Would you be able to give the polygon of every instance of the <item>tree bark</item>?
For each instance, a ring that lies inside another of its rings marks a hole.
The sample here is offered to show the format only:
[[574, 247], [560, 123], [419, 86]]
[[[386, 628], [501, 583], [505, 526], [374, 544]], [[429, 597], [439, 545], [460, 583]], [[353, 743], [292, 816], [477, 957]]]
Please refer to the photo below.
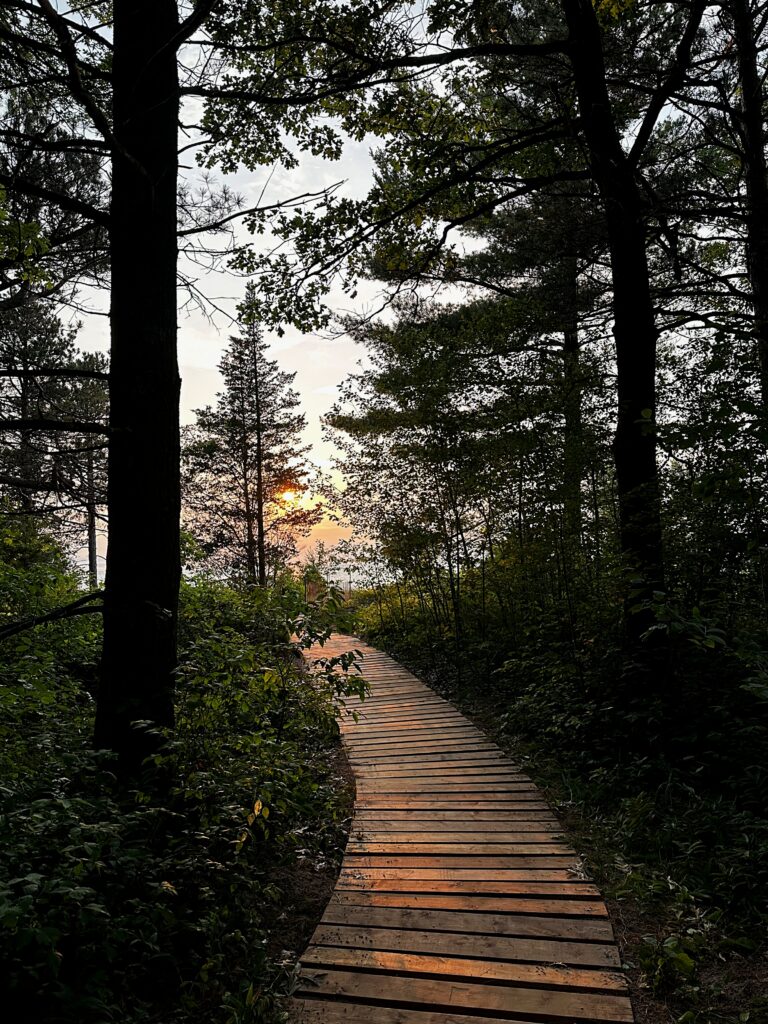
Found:
[[741, 93], [741, 108], [737, 128], [743, 142], [743, 167], [747, 201], [745, 215], [747, 235], [747, 267], [751, 286], [761, 394], [761, 430], [763, 442], [768, 442], [768, 168], [766, 164], [765, 147], [766, 140], [763, 122], [763, 92], [758, 65], [758, 53], [754, 22], [749, 0], [731, 0], [730, 9], [733, 18]]
[[[633, 577], [634, 601], [664, 587], [660, 492], [656, 450], [656, 363], [657, 333], [650, 290], [643, 202], [615, 123], [607, 88], [600, 30], [591, 0], [562, 0], [569, 30], [569, 54], [572, 64], [583, 133], [588, 148], [592, 173], [604, 206], [612, 270], [615, 351], [617, 367], [617, 420], [613, 447], [619, 507], [620, 542], [626, 567]], [[626, 615], [627, 632], [636, 636], [648, 627], [647, 615]]]
[[92, 591], [96, 591], [98, 584], [98, 573], [96, 501], [94, 477], [94, 453], [90, 451], [86, 455], [87, 461], [86, 467], [87, 477], [87, 501], [86, 505], [88, 546], [89, 586]]
[[256, 356], [254, 360], [255, 385], [254, 392], [256, 412], [256, 464], [257, 474], [256, 507], [257, 545], [258, 557], [259, 584], [263, 589], [267, 583], [266, 551], [265, 536], [264, 483], [264, 451], [260, 380]]
[[581, 539], [582, 509], [581, 489], [583, 470], [583, 452], [582, 391], [578, 326], [577, 258], [573, 255], [566, 255], [563, 260], [563, 379], [564, 385], [563, 404], [564, 426], [564, 496], [565, 528], [567, 543], [578, 545]]
[[179, 380], [176, 347], [176, 205], [178, 84], [174, 36], [179, 27], [176, 0], [114, 0], [112, 203], [110, 215], [111, 300], [110, 433], [108, 499], [109, 537], [105, 590], [103, 659], [95, 733], [96, 745], [117, 751], [122, 769], [132, 774], [159, 745], [159, 737], [133, 725], [138, 720], [166, 729], [173, 726], [178, 592], [180, 579]]

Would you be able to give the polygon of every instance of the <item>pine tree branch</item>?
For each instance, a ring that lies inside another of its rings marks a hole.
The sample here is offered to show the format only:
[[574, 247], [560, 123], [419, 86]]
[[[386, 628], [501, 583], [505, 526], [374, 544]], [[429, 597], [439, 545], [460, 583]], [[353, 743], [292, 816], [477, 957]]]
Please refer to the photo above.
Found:
[[[62, 14], [57, 14], [62, 23], [68, 28], [73, 30], [80, 35], [88, 38], [109, 50], [114, 49], [111, 41], [99, 33], [98, 27], [91, 26], [82, 21], [75, 21]], [[38, 6], [23, 0], [4, 0], [5, 6], [10, 6], [27, 14], [38, 17], [41, 13], [39, 0], [37, 0]]]
[[194, 31], [201, 27], [205, 20], [214, 8], [218, 0], [198, 0], [193, 11], [185, 20], [180, 23], [178, 30], [171, 38], [163, 49], [171, 47], [176, 49], [191, 36]]
[[0, 628], [0, 641], [4, 640], [21, 632], [25, 631], [38, 625], [86, 614], [97, 614], [103, 611], [103, 604], [91, 606], [92, 602], [104, 596], [104, 591], [97, 591], [47, 613], [8, 624]]
[[61, 484], [54, 481], [33, 481], [0, 474], [0, 485], [7, 486], [29, 491], [46, 492], [54, 492], [61, 489]]
[[59, 191], [42, 186], [23, 178], [0, 171], [0, 184], [13, 191], [58, 205], [62, 208], [79, 214], [105, 227], [109, 227], [110, 219], [107, 212]]
[[636, 167], [651, 136], [662, 111], [671, 96], [683, 83], [690, 60], [692, 48], [707, 4], [705, 0], [693, 0], [689, 19], [682, 37], [675, 51], [674, 60], [662, 84], [655, 90], [628, 156], [628, 161], [631, 166]]
[[11, 368], [0, 368], [0, 378], [10, 378], [26, 380], [41, 377], [50, 377], [72, 379], [91, 379], [109, 381], [109, 373], [105, 371], [90, 370], [70, 368], [49, 368], [29, 369]]
[[105, 425], [88, 421], [70, 420], [59, 420], [42, 417], [35, 418], [0, 418], [0, 430], [29, 431], [41, 430], [61, 432], [110, 435], [110, 429]]
[[63, 139], [47, 139], [43, 135], [26, 133], [13, 129], [5, 128], [0, 131], [0, 137], [7, 139], [11, 142], [20, 143], [28, 143], [36, 150], [47, 152], [62, 152], [73, 151], [77, 152], [94, 151], [104, 153], [110, 152], [108, 144], [104, 140], [79, 137]]
[[115, 151], [122, 153], [122, 149], [115, 139], [107, 116], [96, 102], [92, 94], [84, 85], [81, 74], [76, 45], [66, 21], [56, 10], [50, 0], [37, 0], [50, 27], [61, 45], [61, 54], [67, 67], [69, 84], [73, 96], [87, 112], [96, 128]]

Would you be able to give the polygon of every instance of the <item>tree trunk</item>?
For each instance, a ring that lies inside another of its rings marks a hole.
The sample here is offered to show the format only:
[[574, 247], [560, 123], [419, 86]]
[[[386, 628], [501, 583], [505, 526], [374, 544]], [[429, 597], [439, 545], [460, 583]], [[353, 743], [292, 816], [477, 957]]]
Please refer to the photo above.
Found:
[[[659, 480], [656, 456], [656, 357], [657, 335], [650, 290], [643, 205], [630, 164], [623, 149], [613, 117], [607, 88], [599, 26], [591, 0], [563, 0], [570, 36], [569, 52], [574, 74], [583, 132], [589, 150], [592, 173], [603, 201], [611, 256], [618, 399], [616, 431], [613, 445], [619, 506], [620, 543], [625, 564], [633, 578], [634, 599], [650, 596], [654, 590], [664, 588], [664, 571]], [[635, 638], [649, 626], [648, 615], [626, 615], [628, 633]]]
[[86, 509], [87, 517], [88, 563], [89, 587], [94, 592], [98, 587], [98, 578], [96, 501], [94, 477], [94, 453], [90, 450], [87, 455], [86, 471], [87, 475], [87, 504]]
[[[19, 435], [19, 476], [25, 480], [34, 480], [40, 478], [40, 468], [35, 459], [31, 441], [32, 435], [30, 431], [22, 430]], [[20, 405], [19, 410], [21, 419], [26, 420], [31, 417], [29, 396], [33, 382], [23, 377], [19, 382], [20, 390]], [[31, 515], [34, 511], [34, 499], [32, 490], [20, 489], [20, 504], [24, 513]], [[29, 368], [25, 359], [24, 366], [25, 370]]]
[[257, 564], [262, 561], [257, 556], [257, 546], [254, 531], [254, 521], [256, 517], [253, 509], [250, 490], [250, 481], [246, 470], [243, 482], [243, 489], [244, 509], [246, 524], [246, 571], [248, 583], [255, 586], [257, 582]]
[[263, 431], [261, 415], [261, 401], [257, 379], [255, 394], [257, 421], [256, 444], [256, 461], [257, 477], [256, 500], [256, 518], [259, 586], [266, 587], [267, 581], [264, 502], [264, 470]]
[[758, 65], [758, 53], [754, 21], [748, 0], [731, 0], [730, 6], [734, 24], [741, 95], [741, 114], [737, 128], [743, 140], [743, 159], [747, 204], [745, 214], [747, 234], [747, 265], [752, 294], [754, 317], [754, 333], [756, 338], [761, 390], [761, 422], [763, 443], [768, 442], [768, 172], [765, 153], [765, 135], [763, 123], [763, 92]]
[[568, 255], [564, 258], [563, 297], [563, 374], [564, 392], [563, 397], [564, 435], [564, 509], [566, 544], [579, 545], [581, 537], [582, 509], [581, 487], [583, 471], [583, 451], [582, 392], [578, 327], [577, 264], [576, 256]]
[[138, 720], [165, 728], [173, 726], [178, 592], [180, 579], [179, 380], [176, 346], [176, 203], [178, 88], [175, 46], [169, 44], [179, 25], [176, 0], [115, 0], [114, 7], [112, 200], [110, 237], [112, 286], [111, 301], [110, 433], [108, 494], [109, 538], [105, 587], [104, 644], [95, 736], [96, 745], [117, 751], [123, 771], [135, 772], [145, 757], [156, 749], [161, 739], [132, 724]]
[[248, 585], [256, 586], [257, 581], [257, 551], [254, 524], [255, 517], [251, 492], [249, 441], [247, 427], [247, 413], [244, 390], [241, 388], [239, 395], [240, 432], [240, 471], [242, 475], [242, 492], [246, 531], [245, 543], [246, 551], [246, 574]]

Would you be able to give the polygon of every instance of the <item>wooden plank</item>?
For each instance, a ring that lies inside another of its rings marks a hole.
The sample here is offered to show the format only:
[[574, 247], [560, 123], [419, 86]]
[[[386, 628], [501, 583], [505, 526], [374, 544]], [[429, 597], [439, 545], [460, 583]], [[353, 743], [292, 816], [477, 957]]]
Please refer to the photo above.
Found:
[[612, 928], [607, 918], [584, 918], [572, 916], [544, 916], [488, 912], [466, 912], [458, 910], [370, 905], [359, 905], [345, 902], [331, 901], [322, 918], [322, 924], [353, 925], [372, 927], [459, 932], [470, 934], [477, 933], [488, 935], [545, 938], [582, 941], [613, 942]]
[[575, 880], [573, 872], [566, 869], [551, 868], [537, 869], [520, 869], [434, 868], [362, 868], [343, 866], [339, 876], [340, 882], [347, 878], [376, 879], [453, 880], [464, 879], [468, 881], [512, 881], [551, 882], [556, 881], [569, 882]]
[[433, 692], [425, 689], [419, 692], [399, 700], [390, 696], [371, 694], [362, 699], [354, 697], [348, 698], [346, 702], [349, 707], [364, 708], [389, 708], [396, 709], [413, 705], [428, 703], [438, 706], [453, 709], [453, 705]]
[[348, 862], [351, 867], [406, 867], [410, 868], [421, 867], [437, 868], [448, 867], [459, 868], [464, 867], [489, 869], [523, 869], [528, 867], [538, 869], [549, 867], [567, 868], [578, 864], [575, 853], [571, 851], [564, 855], [499, 856], [490, 854], [469, 856], [456, 855], [428, 856], [417, 855], [403, 856], [389, 854], [351, 856]]
[[479, 1010], [497, 1015], [504, 1013], [549, 1015], [550, 1019], [566, 1021], [571, 1024], [576, 1021], [603, 1022], [633, 1022], [632, 1011], [627, 996], [594, 994], [573, 991], [565, 992], [512, 985], [477, 984], [456, 979], [423, 979], [415, 976], [403, 977], [393, 974], [344, 971], [326, 968], [316, 970], [305, 969], [300, 973], [295, 992], [299, 996], [308, 992], [315, 997], [341, 995], [345, 998], [411, 1006], [421, 1004], [448, 1012], [459, 1010]]
[[619, 973], [600, 970], [588, 970], [562, 966], [528, 964], [420, 953], [371, 949], [353, 949], [343, 946], [311, 946], [301, 959], [302, 965], [352, 968], [393, 972], [400, 974], [425, 974], [460, 978], [489, 980], [555, 988], [577, 989], [598, 992], [626, 992], [626, 981]]
[[357, 720], [354, 724], [355, 729], [365, 729], [378, 724], [391, 722], [395, 725], [411, 722], [416, 723], [430, 723], [447, 721], [467, 723], [467, 719], [456, 710], [446, 703], [446, 705], [438, 705], [433, 708], [399, 708], [371, 710], [367, 713], [364, 707], [360, 708]]
[[[442, 1010], [417, 1010], [377, 1005], [374, 1009], [367, 1003], [352, 1003], [335, 998], [331, 1000], [305, 998], [292, 998], [286, 1001], [286, 1009], [289, 1015], [290, 1024], [356, 1024], [490, 1024], [489, 1018], [451, 1012], [448, 1018]], [[532, 1024], [517, 1017], [514, 1024]]]
[[349, 840], [358, 843], [387, 843], [391, 844], [414, 843], [446, 843], [452, 846], [464, 844], [471, 838], [473, 843], [498, 845], [499, 843], [522, 842], [544, 843], [561, 836], [562, 830], [556, 825], [545, 828], [546, 823], [530, 823], [530, 828], [518, 827], [515, 834], [511, 837], [508, 829], [501, 831], [486, 831], [477, 826], [475, 830], [455, 831], [404, 831], [392, 832], [357, 828], [353, 830]]
[[372, 747], [393, 744], [397, 746], [430, 745], [434, 742], [447, 743], [457, 743], [478, 740], [482, 742], [484, 738], [480, 732], [472, 727], [464, 726], [445, 728], [425, 728], [417, 734], [415, 730], [409, 733], [399, 730], [381, 730], [365, 735], [355, 735], [345, 739], [352, 751], [356, 753]]
[[508, 805], [533, 803], [540, 804], [542, 796], [533, 788], [527, 789], [510, 789], [500, 793], [486, 791], [465, 793], [460, 791], [442, 792], [430, 792], [425, 794], [370, 791], [372, 792], [360, 794], [361, 807], [375, 800], [382, 801], [382, 807], [400, 802], [404, 808], [421, 804], [439, 810], [441, 804], [449, 804], [460, 810], [464, 808], [471, 809], [481, 809], [488, 804], [498, 804], [501, 809]]
[[394, 760], [407, 754], [450, 753], [474, 753], [492, 749], [487, 743], [478, 741], [437, 741], [431, 740], [422, 746], [417, 743], [407, 744], [392, 744], [354, 750], [350, 749], [350, 762], [353, 764], [374, 759]]
[[544, 815], [552, 815], [546, 805], [532, 801], [519, 803], [510, 809], [500, 810], [480, 810], [469, 808], [461, 810], [438, 810], [426, 811], [418, 809], [391, 809], [383, 811], [359, 808], [355, 812], [354, 822], [383, 821], [396, 825], [398, 821], [405, 823], [437, 822], [471, 825], [476, 822], [512, 823], [518, 819], [529, 820]]
[[515, 782], [506, 775], [494, 782], [480, 782], [470, 778], [463, 782], [443, 781], [439, 778], [433, 779], [429, 777], [422, 779], [418, 778], [413, 780], [401, 779], [383, 779], [379, 781], [360, 781], [360, 797], [381, 793], [415, 794], [426, 793], [464, 794], [487, 793], [533, 793], [540, 794], [535, 785], [531, 785], [526, 782]]
[[467, 721], [464, 717], [449, 705], [445, 704], [432, 707], [419, 706], [413, 709], [398, 707], [387, 710], [373, 710], [366, 713], [364, 707], [359, 710], [359, 717], [354, 727], [363, 727], [369, 724], [381, 723], [416, 722], [432, 722], [436, 720], [456, 720]]
[[508, 834], [512, 831], [519, 832], [543, 831], [561, 833], [562, 829], [558, 822], [544, 818], [545, 812], [541, 812], [543, 816], [537, 819], [536, 815], [523, 814], [513, 821], [492, 822], [464, 821], [442, 822], [433, 820], [409, 822], [385, 820], [381, 821], [361, 821], [355, 817], [350, 833], [356, 838], [386, 838], [401, 839], [410, 834], [427, 836], [424, 831], [427, 827], [432, 835], [459, 836], [469, 834]]
[[[506, 759], [503, 754], [491, 745], [487, 744], [487, 749], [468, 753], [464, 752], [444, 751], [428, 752], [424, 751], [419, 754], [412, 754], [406, 755], [399, 759], [399, 764], [404, 767], [417, 766], [423, 766], [427, 767], [442, 763], [462, 763], [468, 761], [479, 763], [507, 763]], [[385, 765], [386, 760], [379, 756], [368, 759], [361, 756], [354, 759], [360, 767], [376, 768]]]
[[421, 766], [383, 766], [367, 771], [363, 769], [359, 774], [364, 778], [371, 776], [382, 779], [399, 778], [412, 779], [432, 776], [442, 778], [453, 776], [461, 778], [471, 777], [490, 778], [502, 775], [528, 780], [521, 771], [505, 763], [491, 761], [478, 763], [473, 760], [461, 761], [446, 762]]
[[401, 732], [451, 729], [455, 728], [479, 730], [469, 724], [464, 717], [456, 713], [443, 712], [439, 716], [425, 717], [421, 715], [390, 719], [383, 716], [373, 716], [369, 719], [361, 718], [354, 726], [353, 733], [361, 737], [366, 737], [378, 732]]
[[358, 773], [361, 778], [376, 777], [384, 779], [393, 778], [418, 778], [431, 775], [442, 777], [449, 775], [472, 776], [493, 776], [503, 773], [508, 773], [521, 778], [523, 774], [506, 763], [492, 760], [482, 761], [471, 757], [466, 759], [458, 758], [453, 760], [427, 764], [418, 767], [414, 765], [400, 765], [396, 763], [373, 766], [358, 766]]
[[336, 889], [329, 902], [342, 905], [421, 908], [492, 913], [526, 914], [565, 917], [570, 916], [607, 917], [607, 911], [602, 901], [593, 899], [569, 899], [513, 897], [491, 895], [483, 896], [423, 893], [394, 893], [346, 890]]
[[414, 770], [427, 771], [443, 767], [450, 768], [460, 765], [479, 768], [486, 767], [490, 770], [506, 769], [514, 774], [525, 774], [514, 764], [492, 749], [469, 751], [451, 750], [422, 751], [421, 758], [408, 753], [399, 764], [389, 765], [382, 763], [380, 754], [367, 759], [362, 752], [355, 752], [351, 744], [345, 743], [346, 752], [363, 767], [367, 767], [371, 770], [391, 770], [396, 768], [403, 771]]
[[600, 896], [598, 889], [590, 883], [576, 882], [550, 882], [491, 880], [470, 881], [466, 879], [454, 880], [379, 879], [365, 877], [356, 879], [346, 876], [339, 879], [336, 888], [337, 892], [345, 891], [415, 893], [468, 895], [472, 896], [491, 895], [513, 895], [549, 898], [590, 897], [594, 899]]
[[[400, 740], [390, 743], [377, 739], [375, 744], [348, 744], [349, 759], [355, 765], [373, 759], [382, 758], [396, 764], [398, 756], [421, 750], [425, 753], [451, 753], [461, 755], [465, 757], [484, 752], [484, 742], [468, 737], [461, 737], [442, 739], [434, 737], [425, 738], [421, 743], [416, 740]], [[370, 765], [368, 771], [376, 765]]]
[[[395, 843], [366, 841], [362, 842], [350, 840], [346, 848], [350, 854], [365, 854], [386, 853], [395, 855], [402, 854], [426, 854], [451, 855], [487, 853], [498, 855], [560, 854], [565, 855], [571, 852], [568, 848], [554, 841], [550, 842], [533, 841], [527, 844], [520, 835], [515, 843], [505, 842], [483, 843], [464, 842], [448, 844], [424, 842]], [[446, 851], [446, 845], [451, 847]]]
[[347, 946], [356, 949], [396, 950], [524, 962], [605, 967], [620, 967], [620, 960], [616, 946], [606, 944], [497, 935], [489, 935], [466, 933], [332, 925], [320, 923], [312, 937], [311, 945]]

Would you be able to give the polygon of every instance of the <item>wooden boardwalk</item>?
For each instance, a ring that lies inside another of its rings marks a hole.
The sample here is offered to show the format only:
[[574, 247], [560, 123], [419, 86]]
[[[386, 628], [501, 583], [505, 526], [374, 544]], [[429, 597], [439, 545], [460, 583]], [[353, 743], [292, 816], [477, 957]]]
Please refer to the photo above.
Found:
[[634, 1021], [605, 904], [594, 885], [583, 879], [575, 853], [560, 837], [560, 826], [535, 786], [506, 755], [452, 706], [390, 658], [350, 637], [336, 636], [322, 649], [329, 654], [356, 648], [365, 653], [364, 674], [372, 689], [365, 702], [352, 702], [360, 718], [342, 721], [344, 740], [355, 775], [357, 789], [354, 820], [337, 887], [301, 963], [298, 985], [290, 1005], [291, 1021], [303, 1024], [486, 1024], [491, 1020], [566, 1024]]

